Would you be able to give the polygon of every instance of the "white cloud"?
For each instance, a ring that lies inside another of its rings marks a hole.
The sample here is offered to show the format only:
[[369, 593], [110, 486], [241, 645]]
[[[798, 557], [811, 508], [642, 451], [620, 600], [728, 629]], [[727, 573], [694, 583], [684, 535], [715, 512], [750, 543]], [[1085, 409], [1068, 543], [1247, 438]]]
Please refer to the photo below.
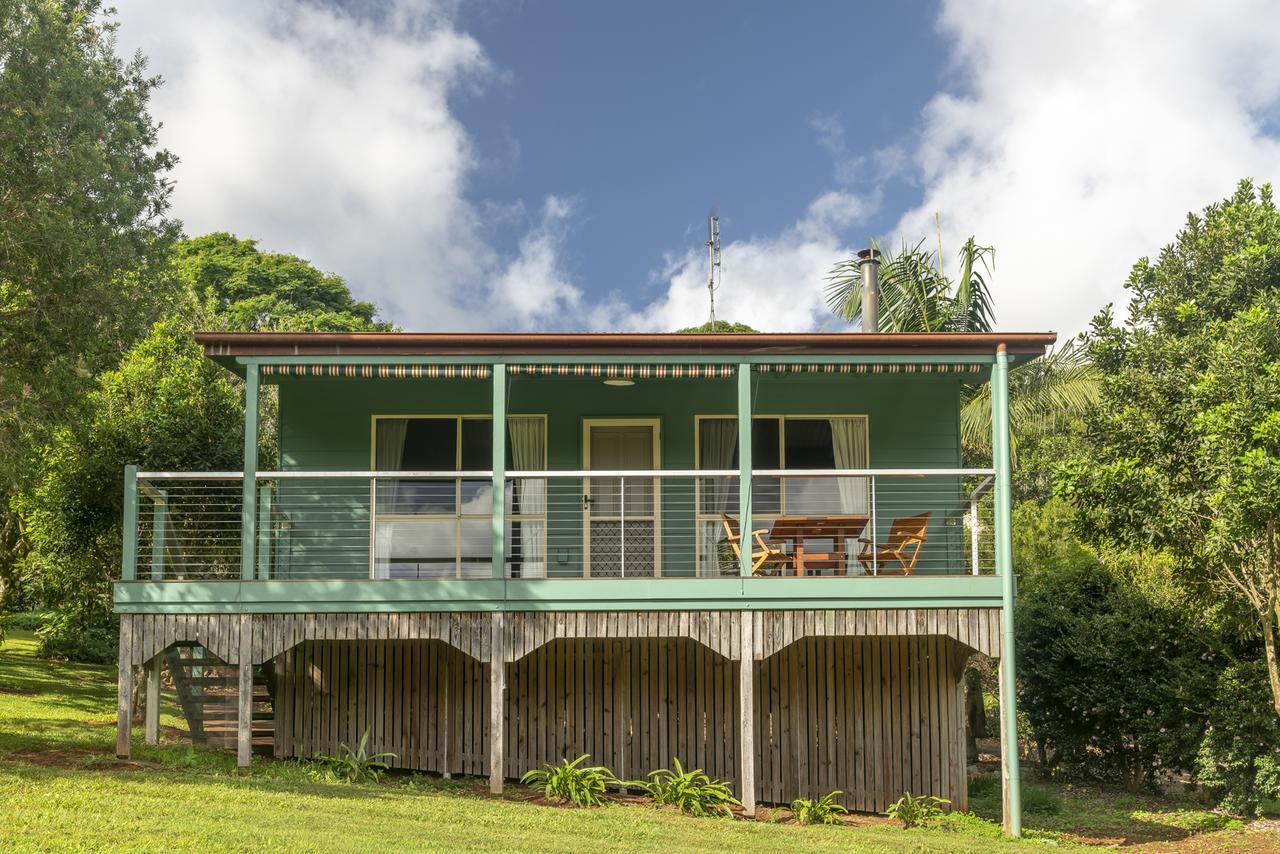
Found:
[[923, 132], [915, 157], [925, 191], [922, 204], [902, 217], [897, 230], [909, 239], [930, 234], [934, 212], [939, 210], [954, 245], [970, 233], [997, 247], [994, 287], [1000, 328], [1079, 331], [1105, 302], [1124, 300], [1122, 285], [1132, 263], [1169, 242], [1189, 212], [1230, 194], [1239, 178], [1280, 179], [1280, 144], [1264, 130], [1260, 117], [1276, 110], [1280, 89], [1280, 53], [1275, 52], [1275, 34], [1280, 31], [1280, 4], [1265, 0], [1207, 3], [984, 0], [944, 3], [939, 26], [954, 45], [955, 91], [937, 95], [925, 110]]
[[[822, 282], [835, 261], [856, 251], [842, 243], [840, 232], [861, 221], [873, 210], [876, 202], [838, 189], [824, 194], [814, 201], [801, 219], [780, 234], [731, 242], [722, 247], [723, 276], [717, 295], [717, 317], [772, 332], [809, 331], [818, 328], [845, 329], [845, 323], [836, 320], [826, 308]], [[648, 331], [669, 331], [705, 322], [708, 316], [707, 261], [705, 251], [692, 250], [670, 259], [661, 277], [667, 289], [659, 299], [621, 322], [625, 327]]]
[[[1169, 241], [1187, 212], [1226, 195], [1240, 176], [1275, 179], [1280, 149], [1262, 119], [1280, 98], [1280, 57], [1271, 43], [1280, 26], [1280, 5], [1259, 0], [1213, 4], [981, 0], [944, 3], [938, 27], [952, 45], [952, 85], [928, 103], [918, 138], [890, 140], [868, 152], [850, 150], [839, 116], [816, 116], [811, 124], [832, 161], [832, 181], [786, 229], [727, 242], [718, 315], [769, 330], [843, 328], [824, 309], [821, 282], [832, 264], [861, 246], [861, 227], [880, 204], [879, 186], [905, 172], [923, 188], [921, 204], [901, 217], [894, 233], [913, 240], [932, 233], [936, 210], [953, 246], [970, 233], [998, 248], [994, 284], [1001, 328], [1081, 329], [1101, 303], [1122, 298], [1121, 284], [1132, 262]], [[456, 27], [450, 0], [358, 7], [364, 11], [281, 0], [180, 4], [159, 0], [120, 0], [123, 48], [141, 48], [168, 82], [156, 95], [152, 113], [164, 121], [163, 143], [180, 155], [174, 207], [192, 234], [222, 228], [260, 239], [266, 248], [297, 253], [347, 278], [359, 296], [377, 301], [387, 316], [408, 329], [670, 329], [701, 322], [707, 311], [705, 254], [699, 244], [669, 256], [654, 283], [658, 296], [647, 303], [631, 294], [589, 298], [565, 261], [574, 219], [591, 201], [548, 197], [529, 218], [523, 204], [497, 205], [468, 200], [468, 180], [480, 163], [448, 100], [502, 80], [479, 43]], [[487, 234], [525, 224], [513, 258], [496, 251]]]
[[265, 248], [296, 253], [346, 277], [358, 295], [378, 301], [386, 315], [409, 328], [472, 328], [477, 318], [467, 300], [468, 290], [495, 273], [501, 262], [480, 235], [478, 211], [464, 198], [465, 182], [476, 161], [464, 129], [449, 110], [448, 97], [456, 91], [491, 81], [496, 74], [479, 43], [453, 27], [448, 5], [402, 3], [360, 17], [331, 5], [267, 2], [189, 4], [155, 0], [121, 0], [121, 46], [142, 49], [165, 80], [151, 109], [165, 123], [161, 141], [182, 158], [176, 172], [175, 210], [191, 234], [224, 229], [261, 240]]
[[545, 200], [538, 224], [526, 233], [519, 243], [519, 254], [494, 281], [488, 294], [492, 326], [554, 328], [565, 319], [579, 317], [583, 306], [582, 294], [570, 281], [562, 259], [569, 224], [574, 212], [574, 203], [551, 195]]

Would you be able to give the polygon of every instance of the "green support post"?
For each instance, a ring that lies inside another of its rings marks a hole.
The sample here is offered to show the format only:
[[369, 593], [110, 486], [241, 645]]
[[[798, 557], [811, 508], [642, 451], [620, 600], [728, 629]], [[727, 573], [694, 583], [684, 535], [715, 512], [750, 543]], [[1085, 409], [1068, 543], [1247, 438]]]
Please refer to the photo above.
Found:
[[993, 466], [995, 470], [994, 499], [994, 526], [996, 570], [1001, 579], [1002, 601], [1002, 651], [1000, 673], [1002, 757], [1004, 766], [1004, 830], [1011, 836], [1021, 836], [1020, 775], [1018, 751], [1014, 627], [1015, 583], [1012, 556], [1011, 465], [1009, 419], [1008, 358], [1003, 343], [998, 349], [991, 377]]
[[492, 375], [492, 490], [493, 494], [492, 509], [492, 577], [505, 578], [505, 469], [507, 426], [506, 403], [506, 365], [494, 364]]
[[259, 366], [255, 363], [246, 364], [245, 377], [244, 465], [242, 491], [241, 580], [252, 581], [254, 577], [257, 514], [256, 509], [256, 480], [258, 456], [259, 386]]
[[740, 574], [748, 578], [752, 575], [752, 504], [752, 373], [750, 364], [742, 363], [737, 366], [739, 476]]
[[137, 476], [138, 470], [137, 465], [126, 465], [124, 475], [124, 511], [123, 526], [121, 579], [125, 581], [135, 580], [136, 574], [138, 518]]

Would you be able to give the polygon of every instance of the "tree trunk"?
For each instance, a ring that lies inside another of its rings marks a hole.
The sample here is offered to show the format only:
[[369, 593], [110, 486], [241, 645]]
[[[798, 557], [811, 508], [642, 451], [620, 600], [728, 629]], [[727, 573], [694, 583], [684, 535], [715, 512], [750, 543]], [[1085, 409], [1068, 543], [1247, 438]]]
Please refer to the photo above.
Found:
[[1266, 664], [1273, 702], [1273, 707], [1277, 715], [1280, 715], [1280, 664], [1277, 660], [1277, 654], [1275, 638], [1277, 630], [1277, 609], [1273, 608], [1272, 613], [1268, 615], [1263, 624], [1263, 633]]
[[1273, 710], [1280, 716], [1280, 665], [1277, 661], [1276, 642], [1276, 633], [1280, 625], [1280, 576], [1277, 572], [1275, 527], [1273, 522], [1269, 522], [1267, 530], [1268, 540], [1267, 569], [1267, 606], [1263, 615], [1263, 634], [1266, 665], [1273, 702]]

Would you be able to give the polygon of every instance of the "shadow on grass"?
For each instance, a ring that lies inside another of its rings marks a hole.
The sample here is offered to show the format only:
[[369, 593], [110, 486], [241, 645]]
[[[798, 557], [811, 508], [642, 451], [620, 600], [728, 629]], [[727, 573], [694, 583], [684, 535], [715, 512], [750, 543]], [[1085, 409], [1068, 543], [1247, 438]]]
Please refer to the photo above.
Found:
[[405, 785], [355, 784], [306, 779], [301, 768], [287, 775], [266, 773], [237, 773], [233, 756], [227, 765], [229, 770], [216, 770], [204, 765], [197, 768], [183, 768], [151, 761], [119, 760], [108, 754], [86, 754], [80, 767], [71, 768], [32, 763], [19, 760], [0, 764], [0, 775], [7, 775], [29, 784], [46, 783], [54, 779], [71, 775], [97, 778], [136, 775], [139, 781], [169, 789], [223, 786], [267, 793], [316, 795], [331, 799], [370, 801], [397, 799], [407, 796], [436, 795], [460, 795], [464, 790], [458, 785], [424, 785], [419, 788], [411, 788]]
[[[1077, 842], [1126, 846], [1148, 843], [1176, 843], [1207, 832], [1244, 828], [1241, 820], [1206, 808], [1204, 804], [1186, 796], [1169, 793], [1162, 795], [1139, 795], [1126, 791], [1091, 785], [1063, 785], [1047, 783], [1023, 783], [1023, 828], [1058, 834]], [[981, 818], [999, 821], [1002, 807], [999, 779], [978, 776], [970, 781], [970, 809]]]

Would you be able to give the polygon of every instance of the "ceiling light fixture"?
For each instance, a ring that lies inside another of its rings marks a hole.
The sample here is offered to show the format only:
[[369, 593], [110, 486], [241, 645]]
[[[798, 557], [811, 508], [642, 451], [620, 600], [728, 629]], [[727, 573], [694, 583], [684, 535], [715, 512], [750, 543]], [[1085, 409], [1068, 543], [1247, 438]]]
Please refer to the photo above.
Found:
[[633, 380], [620, 378], [613, 378], [604, 380], [605, 385], [617, 387], [627, 387], [632, 386], [635, 384]]

